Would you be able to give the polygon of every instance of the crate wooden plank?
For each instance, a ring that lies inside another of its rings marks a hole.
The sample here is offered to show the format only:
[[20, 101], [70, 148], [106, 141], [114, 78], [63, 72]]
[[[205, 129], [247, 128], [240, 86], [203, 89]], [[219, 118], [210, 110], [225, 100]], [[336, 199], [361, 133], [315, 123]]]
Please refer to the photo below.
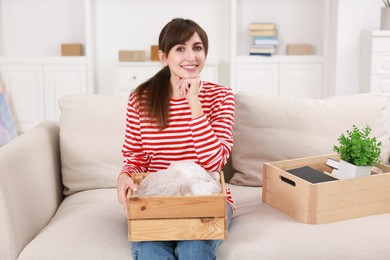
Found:
[[310, 223], [308, 217], [308, 210], [306, 210], [300, 207], [295, 204], [288, 201], [282, 197], [266, 191], [266, 200], [262, 202], [265, 203], [297, 220], [302, 222], [305, 223]]
[[325, 184], [319, 185], [318, 190], [318, 195], [319, 197], [335, 195], [339, 194], [352, 193], [364, 190], [368, 190], [385, 187], [390, 186], [390, 173], [383, 173], [381, 174], [372, 175], [370, 176], [360, 177], [349, 179], [341, 180], [333, 182], [329, 182]]
[[384, 201], [390, 201], [390, 186], [386, 186], [388, 187], [384, 187], [376, 189], [363, 190], [355, 192], [334, 195], [330, 196], [322, 197], [317, 197], [316, 208], [313, 210], [320, 211], [326, 211], [326, 210], [342, 208], [353, 206], [358, 206], [363, 204], [367, 204]]
[[340, 158], [337, 154], [330, 154], [326, 155], [316, 156], [302, 158], [292, 159], [280, 161], [265, 163], [274, 166], [280, 169], [284, 169], [285, 170], [299, 167], [307, 165], [315, 165], [324, 164], [324, 163], [328, 157], [329, 158], [337, 160]]
[[225, 218], [193, 218], [189, 219], [161, 219], [135, 220], [129, 221], [129, 227], [131, 231], [129, 234], [129, 241], [149, 241], [152, 237], [154, 241], [179, 240], [221, 240], [226, 238], [225, 222]]
[[224, 211], [226, 207], [226, 197], [222, 195], [216, 195], [212, 196], [188, 196], [182, 197], [178, 196], [168, 197], [169, 196], [161, 197], [131, 197], [128, 201], [128, 208], [130, 212], [129, 219], [142, 219], [165, 218], [180, 218], [203, 217], [222, 217], [225, 215]]
[[390, 200], [382, 201], [364, 204], [348, 207], [334, 209], [332, 210], [317, 212], [315, 219], [312, 224], [321, 224], [328, 223], [336, 221], [346, 220], [354, 218], [364, 217], [379, 214], [390, 213]]
[[297, 206], [302, 208], [306, 210], [309, 210], [309, 204], [308, 193], [302, 192], [297, 188], [279, 179], [268, 179], [266, 180], [267, 184], [267, 192], [273, 193], [286, 199], [286, 201], [297, 205]]

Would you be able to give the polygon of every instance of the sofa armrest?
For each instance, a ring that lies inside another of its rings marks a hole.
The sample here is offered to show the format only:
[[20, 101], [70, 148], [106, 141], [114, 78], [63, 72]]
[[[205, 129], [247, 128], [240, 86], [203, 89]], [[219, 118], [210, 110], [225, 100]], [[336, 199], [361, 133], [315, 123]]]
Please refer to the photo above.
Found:
[[59, 136], [59, 127], [57, 122], [51, 122], [47, 121], [42, 123], [29, 131], [19, 136], [7, 144], [0, 148], [0, 232], [1, 236], [0, 243], [0, 259], [16, 259], [19, 254], [26, 245], [37, 235], [40, 230], [46, 226], [53, 216], [62, 200], [62, 188], [60, 169]]

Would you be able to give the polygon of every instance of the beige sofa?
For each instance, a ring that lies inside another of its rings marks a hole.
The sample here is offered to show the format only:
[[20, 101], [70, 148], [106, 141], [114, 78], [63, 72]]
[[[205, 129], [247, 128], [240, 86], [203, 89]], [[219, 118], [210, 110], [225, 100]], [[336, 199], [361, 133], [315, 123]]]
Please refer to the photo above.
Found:
[[[86, 96], [69, 96], [60, 100], [61, 114], [60, 122], [45, 122], [0, 148], [0, 259], [131, 259], [130, 244], [127, 240], [127, 227], [126, 218], [116, 199], [116, 179], [121, 166], [121, 148], [124, 132], [126, 97]], [[389, 103], [386, 97], [371, 95], [362, 95], [332, 98], [322, 100], [286, 99], [261, 96], [250, 93], [238, 93], [236, 97], [236, 120], [234, 130], [234, 145], [231, 162], [224, 169], [235, 201], [236, 209], [228, 238], [218, 249], [218, 259], [390, 259], [390, 214], [383, 214], [318, 225], [303, 224], [283, 213], [261, 202], [262, 184], [261, 174], [263, 162], [330, 153], [339, 134], [352, 126], [369, 124], [374, 130], [374, 134], [383, 142], [383, 159], [389, 161]]]

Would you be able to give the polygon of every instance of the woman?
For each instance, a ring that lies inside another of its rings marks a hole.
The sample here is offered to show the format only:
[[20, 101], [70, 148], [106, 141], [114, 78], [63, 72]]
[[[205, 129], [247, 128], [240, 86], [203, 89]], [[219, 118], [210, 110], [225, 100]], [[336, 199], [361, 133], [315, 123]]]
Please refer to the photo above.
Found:
[[[129, 98], [127, 111], [125, 140], [123, 146], [124, 166], [118, 178], [117, 188], [118, 194], [118, 199], [126, 211], [126, 194], [128, 189], [137, 190], [130, 176], [138, 172], [153, 172], [166, 169], [174, 161], [193, 161], [208, 171], [220, 171], [227, 161], [233, 144], [232, 137], [232, 131], [234, 116], [234, 97], [230, 88], [202, 81], [199, 76], [205, 64], [208, 48], [208, 40], [207, 35], [201, 27], [191, 20], [179, 19], [173, 19], [162, 30], [159, 37], [159, 58], [164, 66], [157, 74], [136, 88]], [[135, 242], [132, 248], [133, 259], [215, 259], [215, 252], [221, 241], [205, 240], [189, 241]], [[234, 205], [230, 194], [227, 190], [228, 198], [229, 224]]]

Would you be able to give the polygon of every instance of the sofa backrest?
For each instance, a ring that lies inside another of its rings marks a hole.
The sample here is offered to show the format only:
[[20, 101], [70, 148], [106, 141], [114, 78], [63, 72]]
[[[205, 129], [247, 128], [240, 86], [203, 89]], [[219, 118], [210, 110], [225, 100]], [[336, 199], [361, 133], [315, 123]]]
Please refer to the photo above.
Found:
[[382, 142], [382, 158], [387, 164], [389, 157], [389, 97], [372, 94], [361, 94], [320, 99], [283, 98], [256, 95], [252, 93], [242, 92], [235, 95], [235, 101], [236, 107], [234, 128], [233, 132], [234, 142], [232, 154], [232, 165], [235, 170], [234, 175], [230, 182], [237, 185], [262, 186], [262, 167], [264, 162], [276, 161], [297, 158], [328, 154], [333, 153], [333, 145], [338, 144], [338, 137], [347, 130], [351, 130], [353, 125], [361, 128], [368, 125], [372, 128], [372, 135]]
[[[234, 131], [233, 130], [234, 143], [230, 163], [224, 169], [226, 177], [231, 183], [239, 185], [262, 186], [262, 164], [266, 162], [332, 153], [332, 146], [337, 143], [337, 138], [354, 124], [360, 127], [370, 125], [373, 130], [373, 135], [382, 141], [382, 158], [388, 163], [390, 146], [389, 139], [389, 97], [370, 94], [365, 94], [314, 100], [314, 99], [281, 98], [265, 96], [242, 92], [235, 95], [235, 103], [236, 107]], [[61, 98], [59, 104], [61, 110], [60, 125], [60, 145], [63, 183], [65, 187], [64, 194], [70, 194], [88, 189], [116, 187], [116, 181], [122, 166], [122, 157], [121, 150], [125, 132], [125, 120], [127, 97], [123, 96], [118, 97], [97, 95], [74, 95]]]

